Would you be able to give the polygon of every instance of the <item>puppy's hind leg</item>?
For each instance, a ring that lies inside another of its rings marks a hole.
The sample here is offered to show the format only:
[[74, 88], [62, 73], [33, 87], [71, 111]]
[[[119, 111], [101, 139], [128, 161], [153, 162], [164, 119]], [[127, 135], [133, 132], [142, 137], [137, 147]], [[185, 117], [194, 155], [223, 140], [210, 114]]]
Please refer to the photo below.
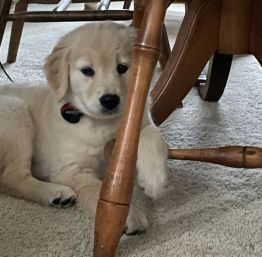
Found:
[[1, 111], [0, 116], [0, 143], [1, 147], [0, 154], [0, 190], [3, 192], [16, 197], [40, 203], [46, 205], [53, 205], [59, 207], [67, 207], [71, 205], [75, 202], [76, 194], [68, 187], [49, 183], [38, 180], [31, 175], [31, 166], [33, 145], [34, 127], [29, 113], [28, 112], [26, 104], [20, 99], [13, 97], [0, 96], [0, 107]]

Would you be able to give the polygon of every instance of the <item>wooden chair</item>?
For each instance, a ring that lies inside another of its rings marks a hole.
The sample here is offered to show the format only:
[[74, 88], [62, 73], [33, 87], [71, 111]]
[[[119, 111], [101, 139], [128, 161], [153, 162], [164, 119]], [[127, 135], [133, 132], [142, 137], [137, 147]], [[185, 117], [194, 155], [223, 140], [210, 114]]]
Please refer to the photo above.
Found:
[[[211, 67], [210, 79], [201, 90], [202, 98], [209, 98], [210, 94], [215, 96], [213, 100], [218, 100], [225, 86], [232, 55], [237, 54], [253, 54], [262, 65], [262, 36], [261, 32], [262, 16], [262, 1], [258, 0], [191, 0], [176, 41], [163, 73], [152, 92], [153, 100], [152, 110], [156, 124], [161, 124], [175, 109], [193, 86], [199, 75], [212, 55], [214, 55]], [[107, 170], [97, 208], [94, 251], [94, 257], [113, 257], [124, 228], [131, 198], [135, 171], [136, 156], [142, 116], [152, 74], [160, 52], [160, 44], [161, 32], [168, 0], [135, 0], [134, 26], [140, 28], [140, 32], [134, 47], [133, 64], [129, 82], [129, 93], [122, 123]], [[232, 146], [218, 149], [190, 149], [186, 150], [174, 149], [169, 151], [169, 158], [206, 161], [233, 167], [242, 167], [251, 168], [262, 167], [262, 149], [253, 147]], [[221, 63], [226, 65], [224, 72], [215, 70]], [[217, 77], [218, 81], [212, 79], [221, 72], [223, 78]]]
[[[262, 39], [260, 27], [262, 23], [262, 0], [188, 0], [188, 8], [177, 38], [176, 42], [160, 78], [152, 92], [153, 100], [152, 110], [156, 124], [161, 124], [175, 109], [194, 85], [199, 75], [210, 58], [214, 55], [210, 78], [215, 75], [217, 64], [228, 63], [224, 73], [229, 73], [229, 58], [234, 54], [253, 53], [262, 65]], [[155, 65], [159, 57], [160, 51], [164, 19], [169, 0], [135, 0], [135, 10], [133, 18], [133, 26], [139, 29], [139, 34], [133, 48], [133, 63], [130, 75], [127, 101], [121, 125], [103, 183], [97, 209], [95, 230], [94, 257], [113, 257], [115, 253], [124, 228], [132, 195], [135, 172], [136, 155], [144, 107]], [[169, 158], [206, 161], [234, 167], [245, 167], [249, 168], [262, 167], [262, 148], [234, 146], [216, 149], [170, 149]], [[215, 89], [219, 88], [219, 93], [214, 93], [217, 101], [226, 82], [226, 76], [223, 72], [223, 79], [217, 81], [211, 78], [202, 89], [201, 95], [205, 98]], [[21, 18], [21, 14], [11, 15], [6, 14], [10, 10], [11, 0], [0, 3], [0, 24], [5, 24], [7, 20], [16, 20]], [[22, 14], [24, 20], [46, 20], [47, 15], [40, 12], [39, 16]], [[57, 13], [51, 18], [55, 20], [62, 14]], [[0, 26], [0, 40], [4, 29]], [[78, 19], [83, 19], [82, 13], [78, 13]], [[224, 54], [229, 55], [224, 59], [219, 57]]]

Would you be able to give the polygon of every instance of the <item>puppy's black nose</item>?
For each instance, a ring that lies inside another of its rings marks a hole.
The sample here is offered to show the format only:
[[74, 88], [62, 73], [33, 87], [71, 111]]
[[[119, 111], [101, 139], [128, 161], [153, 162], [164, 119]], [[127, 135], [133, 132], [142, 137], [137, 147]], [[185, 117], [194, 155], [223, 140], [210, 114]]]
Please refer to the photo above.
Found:
[[112, 110], [117, 107], [120, 101], [120, 99], [118, 95], [112, 94], [106, 94], [104, 95], [99, 99], [102, 106], [107, 109], [110, 110]]

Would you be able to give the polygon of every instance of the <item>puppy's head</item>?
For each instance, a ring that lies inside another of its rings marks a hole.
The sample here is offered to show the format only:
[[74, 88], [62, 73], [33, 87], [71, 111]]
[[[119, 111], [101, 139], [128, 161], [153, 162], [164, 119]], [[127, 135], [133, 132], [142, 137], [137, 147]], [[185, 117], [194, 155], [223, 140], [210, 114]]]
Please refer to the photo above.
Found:
[[113, 118], [117, 116], [121, 113], [127, 91], [127, 81], [131, 60], [132, 45], [135, 34], [133, 29], [122, 25], [106, 21], [108, 22], [91, 23], [83, 26], [71, 32], [62, 38], [52, 52], [48, 57], [44, 67], [49, 86], [56, 92], [59, 100], [63, 99], [71, 103], [82, 112], [94, 118], [100, 119]]

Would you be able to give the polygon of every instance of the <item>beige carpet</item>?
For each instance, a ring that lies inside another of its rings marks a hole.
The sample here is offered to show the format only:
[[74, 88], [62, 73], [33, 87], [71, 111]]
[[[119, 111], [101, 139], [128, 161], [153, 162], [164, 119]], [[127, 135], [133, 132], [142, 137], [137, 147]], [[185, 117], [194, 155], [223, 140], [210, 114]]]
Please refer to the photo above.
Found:
[[[124, 237], [120, 245], [117, 257], [173, 257], [177, 256], [182, 257], [262, 257], [262, 169], [250, 170], [227, 168], [221, 166], [188, 162], [170, 161], [170, 179], [164, 195], [158, 202], [143, 198], [150, 224], [147, 233], [139, 236]], [[171, 118], [162, 126], [162, 130], [171, 145], [181, 147], [194, 147], [217, 146], [233, 144], [262, 145], [262, 71], [253, 57], [247, 56], [239, 56], [234, 59], [232, 70], [228, 85], [224, 95], [219, 103], [210, 103], [204, 102], [199, 98], [196, 88], [192, 90], [184, 102], [184, 108], [177, 110]], [[74, 208], [65, 210], [54, 209], [0, 195], [0, 257], [84, 257], [91, 256], [92, 250], [93, 225], [87, 215]], [[27, 24], [23, 37], [21, 49], [16, 63], [6, 68], [15, 81], [43, 81], [43, 73], [41, 67], [45, 57], [49, 53], [57, 38], [78, 25], [70, 23], [62, 24]], [[181, 6], [170, 11], [168, 17], [168, 30], [174, 37], [183, 15], [183, 10]], [[7, 32], [1, 51], [1, 60], [5, 60], [8, 37]], [[0, 82], [4, 84], [7, 80], [1, 71], [0, 76]]]

